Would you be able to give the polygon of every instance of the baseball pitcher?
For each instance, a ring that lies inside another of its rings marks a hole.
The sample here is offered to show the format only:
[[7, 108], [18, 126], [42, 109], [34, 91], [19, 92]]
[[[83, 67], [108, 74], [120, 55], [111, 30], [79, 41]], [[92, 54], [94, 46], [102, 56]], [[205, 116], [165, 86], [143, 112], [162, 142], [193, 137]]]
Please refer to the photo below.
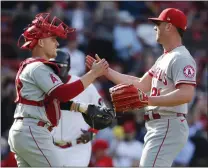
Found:
[[[14, 116], [15, 120], [9, 132], [9, 136], [8, 140], [11, 151], [15, 153], [16, 160], [19, 167], [40, 167], [63, 166], [62, 159], [59, 154], [57, 149], [53, 143], [51, 132], [54, 126], [57, 126], [61, 115], [59, 106], [60, 102], [65, 102], [77, 96], [99, 76], [103, 74], [108, 67], [108, 63], [104, 59], [98, 63], [94, 63], [93, 70], [90, 71], [81, 78], [70, 84], [64, 84], [57, 74], [59, 73], [59, 69], [57, 65], [47, 61], [56, 56], [56, 50], [59, 45], [55, 37], [66, 38], [69, 33], [75, 31], [66, 25], [59, 19], [55, 17], [51, 19], [49, 13], [39, 13], [24, 31], [22, 35], [24, 38], [24, 44], [20, 47], [23, 49], [28, 49], [32, 51], [32, 58], [29, 58], [22, 62], [18, 71], [15, 82], [17, 97], [15, 101], [17, 104]], [[19, 46], [20, 39], [18, 43]]]
[[[156, 38], [157, 42], [163, 46], [164, 52], [157, 60], [151, 69], [141, 78], [139, 78], [127, 75], [121, 74], [109, 68], [105, 76], [116, 84], [119, 84], [110, 89], [111, 96], [115, 111], [122, 112], [134, 110], [146, 107], [146, 112], [144, 116], [145, 124], [147, 131], [144, 140], [144, 146], [140, 164], [143, 167], [170, 167], [172, 164], [174, 159], [183, 147], [187, 141], [189, 131], [187, 122], [185, 117], [188, 112], [188, 103], [192, 100], [194, 93], [196, 82], [196, 63], [186, 48], [182, 43], [182, 36], [187, 26], [187, 19], [183, 12], [174, 8], [169, 8], [162, 11], [158, 18], [148, 18], [155, 23]], [[92, 64], [95, 59], [89, 56], [88, 56], [86, 61], [89, 68]], [[146, 96], [147, 91], [151, 93], [150, 96]], [[98, 55], [96, 60], [99, 60]]]

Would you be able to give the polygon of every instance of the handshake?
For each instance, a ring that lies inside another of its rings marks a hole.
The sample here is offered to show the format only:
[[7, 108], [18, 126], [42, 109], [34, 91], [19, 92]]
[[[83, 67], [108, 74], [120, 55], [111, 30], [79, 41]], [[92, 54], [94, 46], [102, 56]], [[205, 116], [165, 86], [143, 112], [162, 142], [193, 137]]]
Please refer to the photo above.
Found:
[[101, 76], [107, 73], [108, 71], [109, 66], [108, 62], [104, 59], [100, 59], [98, 55], [96, 53], [95, 58], [96, 56], [96, 60], [90, 56], [88, 55], [86, 58], [86, 66], [93, 72], [95, 76], [94, 77], [96, 78]]
[[[134, 86], [135, 85], [125, 84], [119, 84], [111, 88], [110, 89], [111, 100], [114, 107], [114, 110], [117, 112], [124, 112], [139, 109], [143, 108], [148, 105], [148, 96], [143, 92], [139, 89]], [[97, 54], [95, 55], [96, 59], [96, 61], [93, 57], [89, 56], [86, 57], [86, 64], [88, 68], [92, 69], [94, 64], [97, 62], [101, 62], [103, 59], [101, 60]], [[107, 71], [103, 71], [104, 75], [106, 75]], [[108, 63], [107, 64], [109, 67]]]

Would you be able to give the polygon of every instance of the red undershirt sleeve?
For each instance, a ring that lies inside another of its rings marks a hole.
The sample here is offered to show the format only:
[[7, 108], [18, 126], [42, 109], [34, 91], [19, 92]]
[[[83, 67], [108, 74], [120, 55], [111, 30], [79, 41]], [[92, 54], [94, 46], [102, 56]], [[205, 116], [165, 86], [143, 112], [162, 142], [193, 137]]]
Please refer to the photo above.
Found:
[[78, 95], [83, 91], [84, 91], [84, 87], [81, 81], [82, 80], [78, 80], [74, 82], [69, 84], [63, 84], [59, 86], [51, 92], [50, 96], [51, 96], [58, 99], [58, 100], [62, 102], [66, 102], [72, 99]]

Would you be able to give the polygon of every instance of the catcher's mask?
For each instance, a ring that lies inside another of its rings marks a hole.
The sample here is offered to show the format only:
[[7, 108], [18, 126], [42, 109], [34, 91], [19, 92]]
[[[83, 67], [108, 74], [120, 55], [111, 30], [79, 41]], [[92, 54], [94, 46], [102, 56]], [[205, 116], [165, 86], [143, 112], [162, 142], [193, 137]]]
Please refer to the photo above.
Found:
[[59, 75], [61, 79], [65, 79], [68, 78], [68, 73], [70, 69], [70, 57], [69, 53], [59, 49], [57, 49], [57, 55], [56, 57], [49, 60], [49, 62], [52, 62], [57, 64], [60, 69]]
[[[32, 50], [38, 42], [39, 39], [55, 36], [59, 37], [64, 39], [67, 38], [67, 34], [70, 33], [74, 32], [75, 30], [74, 28], [70, 28], [65, 24], [59, 18], [55, 17], [54, 16], [51, 22], [50, 19], [51, 21], [50, 14], [51, 13], [41, 13], [37, 15], [36, 15], [34, 20], [33, 20], [31, 24], [30, 24], [24, 29], [24, 33], [19, 37], [17, 46], [18, 45], [21, 49], [27, 49]], [[24, 44], [20, 47], [20, 41], [22, 38], [23, 36], [24, 38]]]

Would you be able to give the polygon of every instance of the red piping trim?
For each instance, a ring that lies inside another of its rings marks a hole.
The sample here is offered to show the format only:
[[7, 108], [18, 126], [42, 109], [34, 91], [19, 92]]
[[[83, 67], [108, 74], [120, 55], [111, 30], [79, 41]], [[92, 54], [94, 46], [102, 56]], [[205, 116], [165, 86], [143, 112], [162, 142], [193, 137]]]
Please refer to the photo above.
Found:
[[195, 87], [196, 85], [196, 81], [182, 80], [178, 80], [180, 81], [177, 81], [176, 85], [175, 83], [175, 87], [176, 89], [179, 85], [184, 84], [191, 85]]
[[153, 73], [149, 71], [148, 70], [148, 74], [152, 77], [153, 77]]
[[196, 83], [196, 81], [184, 80], [181, 80], [177, 81], [177, 83], [182, 82], [191, 82]]
[[163, 139], [163, 140], [160, 146], [154, 161], [153, 166], [154, 167], [159, 153], [164, 142], [166, 138], [168, 132], [169, 126], [169, 118], [168, 120], [168, 124], [165, 136]]
[[175, 85], [175, 89], [176, 88], [181, 85], [183, 84], [190, 85], [196, 87], [196, 84], [188, 83], [179, 83]]
[[30, 126], [29, 125], [30, 132], [32, 137], [36, 144], [38, 148], [41, 152], [47, 161], [50, 167], [52, 167], [48, 160], [38, 145], [32, 133]]

